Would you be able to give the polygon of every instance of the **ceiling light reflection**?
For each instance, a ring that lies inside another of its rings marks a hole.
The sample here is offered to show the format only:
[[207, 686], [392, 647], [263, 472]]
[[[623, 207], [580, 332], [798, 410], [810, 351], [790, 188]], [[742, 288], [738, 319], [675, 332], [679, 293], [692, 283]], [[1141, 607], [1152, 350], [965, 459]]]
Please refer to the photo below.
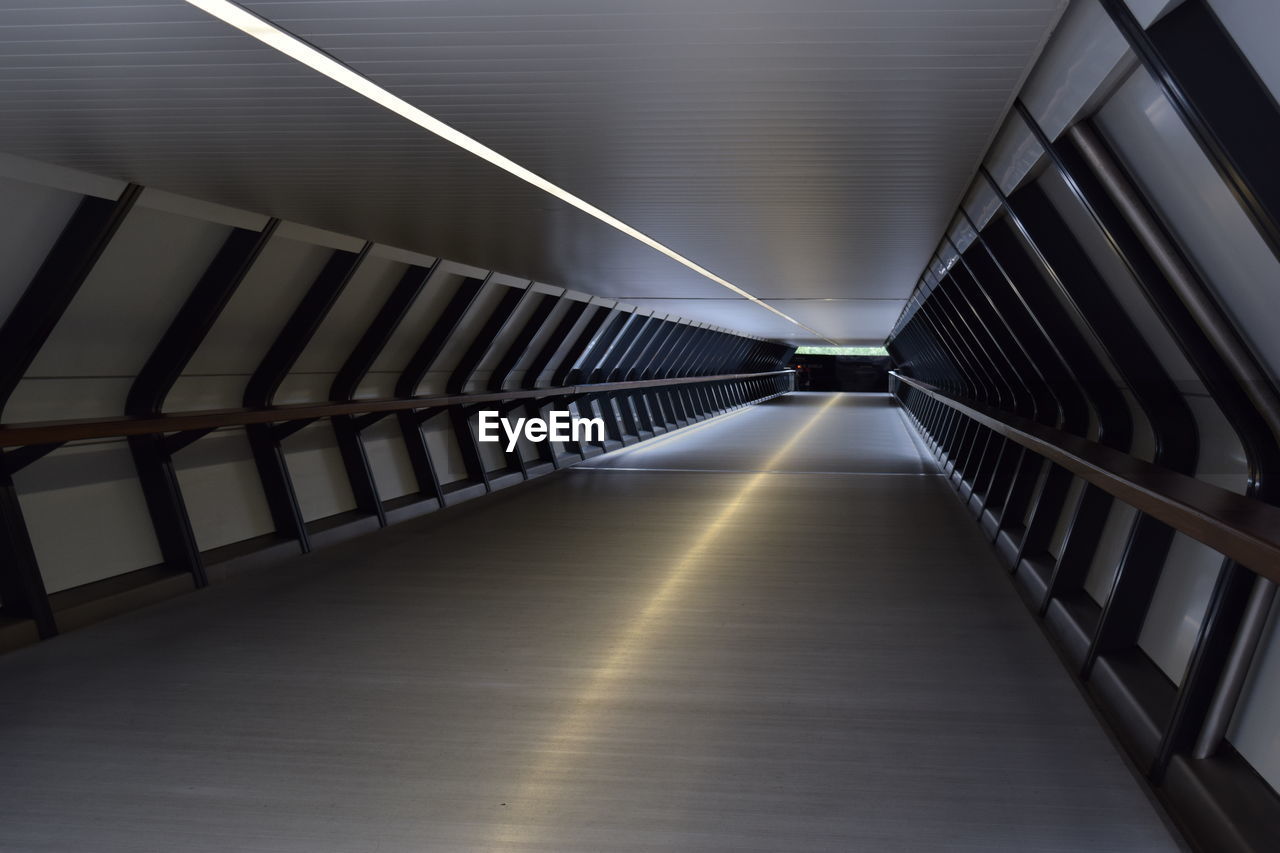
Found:
[[229, 0], [184, 0], [189, 4], [201, 10], [346, 87], [367, 99], [549, 194], [663, 254], [702, 276], [726, 288], [821, 339], [836, 343], [825, 336], [611, 215], [403, 100], [322, 51]]

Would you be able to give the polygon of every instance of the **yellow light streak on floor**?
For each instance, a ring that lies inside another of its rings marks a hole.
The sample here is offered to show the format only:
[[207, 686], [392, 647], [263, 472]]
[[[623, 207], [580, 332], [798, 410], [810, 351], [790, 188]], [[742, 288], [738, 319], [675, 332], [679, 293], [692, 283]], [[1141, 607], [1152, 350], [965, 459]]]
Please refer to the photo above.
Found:
[[647, 641], [661, 631], [660, 623], [686, 587], [696, 579], [698, 569], [725, 529], [772, 472], [842, 396], [834, 393], [828, 401], [765, 462], [760, 472], [753, 474], [708, 522], [705, 527], [670, 568], [654, 593], [620, 633], [603, 663], [599, 666], [554, 733], [538, 746], [540, 758], [521, 782], [517, 793], [509, 799], [500, 834], [490, 845], [490, 850], [501, 851], [532, 844], [536, 812], [545, 810], [555, 802], [555, 780], [562, 777], [574, 755], [588, 748], [603, 709], [616, 684], [633, 671]]

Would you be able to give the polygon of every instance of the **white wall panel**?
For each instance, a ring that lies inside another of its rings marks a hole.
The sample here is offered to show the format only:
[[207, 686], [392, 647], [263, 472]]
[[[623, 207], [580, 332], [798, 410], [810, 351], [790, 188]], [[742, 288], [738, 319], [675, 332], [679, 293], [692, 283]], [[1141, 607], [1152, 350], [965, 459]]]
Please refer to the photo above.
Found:
[[[507, 467], [507, 462], [503, 451], [507, 443], [506, 435], [499, 426], [498, 432], [500, 438], [500, 442], [477, 442], [481, 459], [487, 471], [496, 471]], [[475, 430], [475, 422], [473, 418], [471, 427]]]
[[248, 376], [243, 374], [211, 375], [183, 375], [178, 378], [166, 400], [164, 408], [166, 412], [171, 412], [225, 408], [234, 408], [242, 405], [244, 391]]
[[307, 426], [283, 441], [286, 461], [304, 520], [310, 522], [355, 509], [356, 504], [331, 424], [326, 420]]
[[1121, 559], [1137, 512], [1133, 507], [1118, 501], [1113, 504], [1102, 532], [1084, 584], [1085, 592], [1101, 606], [1106, 604]]
[[1048, 168], [1039, 179], [1039, 183], [1082, 247], [1090, 261], [1107, 283], [1110, 289], [1172, 380], [1183, 390], [1200, 390], [1202, 386], [1195, 372], [1126, 267], [1088, 212], [1059, 175], [1056, 168]]
[[423, 432], [431, 459], [436, 471], [437, 478], [441, 486], [467, 479], [467, 472], [447, 413], [441, 413], [426, 422]]
[[13, 421], [84, 417], [107, 417], [123, 414], [125, 398], [132, 379], [143, 366], [175, 315], [230, 233], [231, 228], [136, 205], [125, 219], [31, 365], [5, 411]]
[[1273, 282], [1280, 278], [1280, 266], [1153, 80], [1143, 71], [1137, 71], [1124, 83], [1097, 116], [1098, 125], [1207, 278], [1207, 282], [1274, 375], [1280, 371], [1280, 337], [1275, 334], [1275, 303]]
[[[595, 350], [620, 314], [630, 313], [632, 306], [626, 305], [613, 300], [596, 300], [594, 304], [603, 306], [605, 310], [603, 321], [597, 327], [588, 344], [579, 354], [576, 362], [570, 363], [566, 361], [564, 366], [573, 370], [583, 370], [587, 361], [597, 359], [601, 353]], [[575, 328], [566, 345], [564, 355], [567, 355], [569, 350], [577, 339], [580, 329]], [[555, 368], [559, 364], [560, 352], [549, 367]]]
[[[554, 373], [578, 337], [584, 330], [589, 320], [589, 316], [600, 310], [595, 306], [613, 304], [608, 300], [601, 300], [589, 297], [579, 300], [575, 293], [568, 298], [577, 301], [588, 301], [589, 305], [561, 341], [555, 352], [537, 379], [537, 387], [545, 387], [549, 385]], [[568, 310], [567, 299], [564, 310]], [[556, 315], [556, 322], [562, 315]]]
[[1187, 395], [1186, 399], [1195, 414], [1201, 433], [1201, 448], [1196, 473], [1197, 478], [1228, 490], [1243, 494], [1248, 486], [1248, 464], [1239, 438], [1216, 403], [1206, 395]]
[[569, 298], [562, 297], [557, 300], [543, 325], [535, 335], [526, 351], [517, 362], [508, 383], [508, 387], [517, 387], [523, 380], [525, 372], [547, 343], [570, 308], [573, 300]]
[[0, 266], [0, 324], [6, 319], [38, 270], [83, 197], [74, 193], [0, 176], [0, 256], [4, 261]]
[[9, 422], [55, 420], [71, 417], [113, 417], [123, 413], [124, 401], [133, 381], [133, 376], [112, 377], [27, 377], [20, 381], [5, 409], [4, 419]]
[[1181, 683], [1185, 668], [1201, 626], [1208, 601], [1223, 561], [1222, 554], [1180, 533], [1175, 536], [1141, 632], [1139, 645], [1172, 681]]
[[498, 283], [495, 276], [486, 282], [465, 313], [440, 351], [432, 367], [419, 384], [415, 393], [420, 394], [444, 393], [449, 379], [462, 356], [478, 335], [507, 289], [504, 285]]
[[366, 453], [380, 499], [386, 501], [418, 492], [419, 488], [397, 419], [392, 415], [379, 421], [363, 431], [362, 436]]
[[[1247, 482], [1247, 465], [1238, 437], [1205, 390], [1194, 370], [1147, 300], [1137, 283], [1078, 201], [1054, 170], [1046, 170], [1039, 181], [1109, 287], [1186, 400], [1195, 417], [1200, 434], [1200, 456], [1197, 474], [1199, 478], [1238, 492], [1243, 490]], [[1135, 422], [1135, 448], [1146, 448], [1133, 454], [1150, 460], [1153, 448], [1149, 422], [1145, 417]]]
[[540, 461], [539, 446], [525, 439], [521, 438], [518, 443], [517, 451], [523, 461], [529, 466], [536, 464]]
[[[1107, 350], [1083, 315], [1076, 307], [1069, 295], [1051, 282], [1053, 276], [1015, 226], [1014, 230], [1018, 235], [1019, 242], [1030, 261], [1039, 270], [1044, 282], [1044, 286], [1062, 308], [1064, 314], [1070, 320], [1116, 387], [1125, 387], [1126, 381], [1114, 363]], [[1131, 405], [1130, 410], [1135, 422], [1144, 416], [1138, 407]], [[1047, 169], [1034, 180], [1043, 189], [1046, 181], [1045, 177], [1051, 170]], [[1071, 206], [1064, 209], [1071, 212]], [[1059, 207], [1059, 213], [1065, 208]], [[1037, 146], [1036, 151], [1043, 151]], [[1080, 215], [1083, 211], [1075, 210]]]
[[443, 261], [426, 284], [379, 355], [365, 380], [360, 385], [356, 398], [362, 399], [394, 396], [395, 385], [400, 375], [466, 277], [455, 264]]
[[286, 375], [279, 388], [272, 398], [272, 405], [278, 405], [322, 401], [327, 400], [333, 377], [333, 373], [300, 373], [294, 372]]
[[334, 377], [384, 304], [407, 268], [405, 264], [369, 253], [341, 293], [291, 370], [282, 383], [274, 399], [277, 404], [326, 400]]
[[[525, 296], [517, 306], [501, 335], [496, 339], [478, 366], [468, 390], [483, 390], [497, 365], [528, 323], [533, 313], [548, 293], [554, 297], [561, 289], [535, 285], [530, 286], [532, 291]], [[525, 356], [532, 357], [532, 354], [526, 352]], [[544, 328], [548, 321], [544, 319]]]
[[131, 454], [123, 442], [65, 446], [14, 475], [29, 534], [47, 590], [52, 593], [163, 562], [141, 489], [136, 479]]
[[206, 550], [274, 532], [274, 526], [244, 429], [218, 431], [201, 439], [175, 455], [174, 462], [183, 497], [199, 547]]
[[[1273, 372], [1280, 363], [1280, 339], [1275, 335], [1274, 286], [1280, 267], [1154, 82], [1144, 71], [1135, 72], [1097, 115], [1097, 123], [1162, 217], [1205, 276], [1206, 281]], [[1215, 572], [1216, 556], [1198, 545], [1181, 543], [1167, 564], [1143, 632], [1142, 647], [1168, 675], [1181, 670], [1202, 615]], [[1255, 664], [1253, 679], [1230, 736], [1243, 756], [1274, 786], [1280, 781], [1280, 742], [1274, 722], [1280, 705], [1280, 656], [1272, 644]], [[1240, 492], [1243, 484], [1241, 449], [1220, 419], [1208, 416], [1212, 402], [1192, 395], [1204, 435], [1198, 477]]]
[[263, 250], [191, 360], [166, 402], [166, 411], [200, 408], [241, 406], [244, 387], [285, 324], [330, 257], [332, 249], [283, 237], [279, 232]]
[[[1177, 536], [1164, 566], [1157, 591], [1143, 628], [1140, 646], [1172, 680], [1180, 681], [1221, 561], [1220, 555], [1183, 536]], [[1171, 377], [1184, 392], [1198, 390], [1202, 385], [1130, 275], [1079, 202], [1053, 170], [1047, 170], [1039, 181], [1088, 255]], [[1105, 605], [1137, 511], [1120, 503], [1112, 508], [1095, 553], [1086, 582], [1086, 590], [1099, 605]], [[1202, 461], [1220, 469], [1219, 455], [1239, 446], [1233, 434], [1221, 435], [1222, 419], [1215, 406], [1203, 396], [1187, 398], [1193, 413], [1201, 416]], [[1151, 425], [1130, 390], [1123, 391], [1135, 416], [1135, 438], [1131, 455], [1151, 461], [1155, 447]]]

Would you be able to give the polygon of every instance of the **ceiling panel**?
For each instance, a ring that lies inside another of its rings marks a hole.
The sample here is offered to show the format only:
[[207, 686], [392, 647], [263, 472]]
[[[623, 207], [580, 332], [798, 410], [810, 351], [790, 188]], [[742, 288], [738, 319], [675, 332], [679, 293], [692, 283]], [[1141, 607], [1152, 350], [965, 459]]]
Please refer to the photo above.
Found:
[[[891, 329], [906, 303], [906, 299], [809, 299], [805, 300], [770, 300], [771, 305], [829, 337], [850, 344], [882, 344], [886, 336], [885, 329]], [[812, 344], [823, 344], [822, 340], [808, 340]]]
[[[765, 299], [906, 298], [1022, 77], [1061, 10], [1059, 0], [276, 0], [244, 5], [328, 52], [393, 92]], [[179, 0], [133, 0], [128, 5], [74, 0], [0, 2], [0, 149], [611, 297], [715, 299], [727, 291], [646, 247], [366, 101]], [[712, 323], [797, 340], [809, 335], [755, 305], [722, 302]], [[886, 312], [852, 306], [816, 316], [813, 327], [866, 331]]]
[[660, 314], [667, 313], [702, 322], [711, 322], [763, 337], [786, 339], [796, 344], [826, 345], [830, 339], [856, 345], [880, 345], [886, 337], [884, 329], [891, 328], [901, 312], [906, 299], [835, 299], [831, 298], [766, 300], [770, 305], [821, 333], [824, 337], [818, 338], [800, 331], [783, 319], [760, 309], [742, 299], [725, 298], [705, 299], [660, 299], [641, 298], [633, 301]]

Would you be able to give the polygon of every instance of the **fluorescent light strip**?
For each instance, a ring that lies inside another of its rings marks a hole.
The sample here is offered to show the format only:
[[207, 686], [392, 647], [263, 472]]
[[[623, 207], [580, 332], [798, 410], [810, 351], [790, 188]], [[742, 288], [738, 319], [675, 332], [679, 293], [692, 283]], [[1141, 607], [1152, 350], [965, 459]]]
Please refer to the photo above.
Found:
[[822, 339], [838, 345], [823, 335], [618, 219], [392, 94], [328, 55], [253, 13], [228, 0], [184, 0], [189, 4], [224, 22], [430, 132], [561, 200], [665, 255], [710, 280]]

